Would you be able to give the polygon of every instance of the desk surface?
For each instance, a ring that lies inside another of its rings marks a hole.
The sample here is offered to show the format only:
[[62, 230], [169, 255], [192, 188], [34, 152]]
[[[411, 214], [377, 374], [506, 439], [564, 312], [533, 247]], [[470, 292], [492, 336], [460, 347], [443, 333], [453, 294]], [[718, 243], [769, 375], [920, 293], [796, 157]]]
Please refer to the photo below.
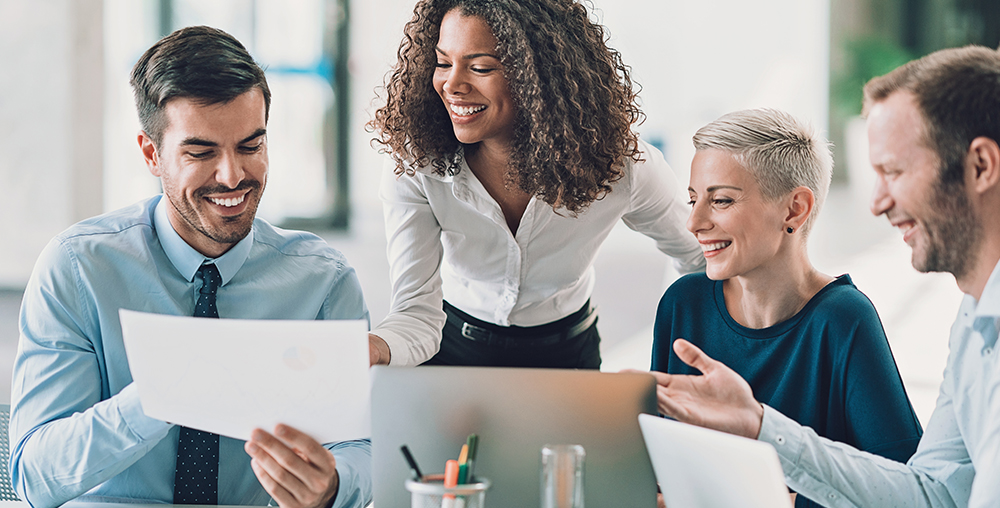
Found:
[[[63, 505], [66, 508], [163, 508], [171, 507], [196, 508], [249, 508], [245, 505], [239, 506], [215, 505], [183, 505], [161, 504], [121, 503], [105, 503], [81, 501], [71, 501]], [[24, 501], [0, 501], [0, 508], [30, 508], [30, 505]], [[264, 506], [262, 507], [248, 507], [251, 508], [275, 508]], [[367, 508], [375, 508], [372, 504]]]
[[[165, 508], [174, 506], [188, 508], [226, 508], [226, 505], [179, 505], [165, 504], [143, 503], [111, 503], [80, 501], [70, 501], [62, 506], [69, 508]], [[30, 505], [24, 501], [0, 501], [0, 508], [30, 508]], [[228, 508], [248, 508], [244, 506], [238, 507], [232, 506]], [[270, 508], [268, 507], [259, 507], [262, 508]]]

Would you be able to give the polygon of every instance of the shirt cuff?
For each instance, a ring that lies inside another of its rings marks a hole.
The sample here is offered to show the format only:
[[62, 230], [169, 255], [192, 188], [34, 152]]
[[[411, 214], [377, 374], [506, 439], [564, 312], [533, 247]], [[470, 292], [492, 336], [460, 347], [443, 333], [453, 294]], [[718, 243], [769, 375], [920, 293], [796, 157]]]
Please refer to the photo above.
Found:
[[137, 388], [134, 381], [121, 390], [114, 398], [117, 404], [119, 413], [128, 428], [143, 440], [152, 439], [163, 434], [172, 427], [172, 424], [147, 416], [142, 409]]
[[412, 351], [410, 339], [402, 337], [388, 329], [374, 329], [370, 333], [383, 339], [386, 343], [390, 351], [390, 366], [414, 366], [430, 358], [417, 359]]
[[776, 449], [783, 468], [787, 472], [786, 463], [790, 466], [796, 466], [801, 451], [803, 439], [801, 425], [766, 404], [762, 404], [764, 413], [758, 440], [771, 444]]
[[805, 464], [802, 459], [811, 430], [763, 403], [764, 415], [758, 440], [772, 445], [777, 452], [786, 484], [800, 495], [812, 500], [822, 500], [824, 506], [836, 507], [854, 506], [828, 483], [829, 471], [825, 474], [819, 473], [816, 465], [807, 462], [814, 459], [818, 450], [811, 449]]
[[339, 478], [338, 492], [331, 508], [363, 508], [372, 502], [371, 447], [370, 439], [358, 440], [338, 443], [332, 447], [331, 451], [336, 459], [336, 467]]

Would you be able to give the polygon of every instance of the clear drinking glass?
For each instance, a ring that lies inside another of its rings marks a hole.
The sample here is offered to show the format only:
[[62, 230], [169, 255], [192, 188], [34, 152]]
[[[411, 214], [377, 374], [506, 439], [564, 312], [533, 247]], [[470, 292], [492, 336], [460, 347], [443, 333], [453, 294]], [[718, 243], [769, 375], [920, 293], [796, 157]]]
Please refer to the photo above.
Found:
[[544, 445], [541, 450], [541, 508], [584, 508], [584, 467], [585, 451], [582, 445], [567, 444], [563, 445]]

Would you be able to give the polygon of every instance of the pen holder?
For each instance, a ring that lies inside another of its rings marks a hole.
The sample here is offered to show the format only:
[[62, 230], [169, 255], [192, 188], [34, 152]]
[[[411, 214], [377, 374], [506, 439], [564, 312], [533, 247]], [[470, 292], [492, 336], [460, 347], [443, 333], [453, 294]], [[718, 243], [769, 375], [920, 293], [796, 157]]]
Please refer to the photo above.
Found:
[[484, 508], [486, 491], [490, 486], [490, 481], [485, 478], [477, 477], [475, 483], [463, 484], [448, 488], [444, 486], [443, 481], [444, 475], [425, 475], [420, 481], [406, 480], [405, 487], [411, 494], [411, 508]]

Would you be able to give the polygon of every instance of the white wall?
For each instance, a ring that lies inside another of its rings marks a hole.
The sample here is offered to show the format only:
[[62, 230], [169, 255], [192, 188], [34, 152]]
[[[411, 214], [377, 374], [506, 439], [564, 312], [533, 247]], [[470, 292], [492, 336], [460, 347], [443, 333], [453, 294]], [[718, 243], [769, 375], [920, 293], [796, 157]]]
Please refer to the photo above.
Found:
[[370, 144], [372, 135], [365, 131], [364, 125], [370, 118], [376, 107], [372, 105], [376, 87], [381, 86], [385, 75], [395, 62], [395, 54], [402, 36], [402, 28], [412, 15], [414, 0], [352, 0], [350, 4], [352, 24], [350, 38], [350, 55], [349, 69], [352, 78], [351, 93], [352, 128], [351, 133], [351, 186], [355, 215], [380, 214], [380, 205], [377, 195], [377, 191], [383, 159]]
[[75, 221], [101, 212], [102, 128], [101, 0], [50, 0], [39, 2], [0, 0], [0, 93], [0, 239], [0, 287], [20, 287], [26, 282], [37, 255], [51, 237]]
[[611, 45], [621, 51], [625, 62], [633, 67], [635, 77], [643, 87], [641, 96], [648, 119], [639, 129], [644, 138], [663, 139], [666, 157], [685, 183], [694, 152], [691, 137], [697, 129], [727, 112], [754, 107], [769, 107], [781, 109], [810, 122], [824, 133], [827, 127], [829, 39], [828, 0], [768, 0], [764, 1], [720, 0], [650, 2], [638, 0], [598, 0], [597, 6], [612, 34]]
[[105, 152], [105, 171], [103, 209], [107, 211], [118, 209], [160, 192], [159, 180], [148, 171], [138, 146], [137, 137], [141, 129], [129, 81], [131, 69], [142, 53], [160, 38], [156, 14], [158, 5], [152, 0], [104, 0], [105, 74], [105, 107], [106, 121], [103, 127]]

